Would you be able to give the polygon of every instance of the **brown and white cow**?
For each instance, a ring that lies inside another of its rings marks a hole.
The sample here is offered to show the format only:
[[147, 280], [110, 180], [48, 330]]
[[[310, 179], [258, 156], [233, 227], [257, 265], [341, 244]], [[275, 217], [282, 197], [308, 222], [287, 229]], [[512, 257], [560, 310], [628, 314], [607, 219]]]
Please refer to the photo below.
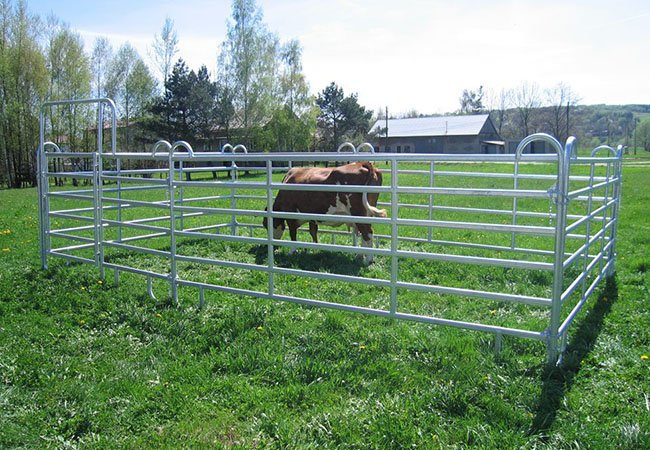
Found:
[[[273, 205], [273, 211], [284, 212], [294, 212], [312, 214], [330, 214], [355, 216], [386, 217], [386, 211], [376, 208], [379, 193], [348, 193], [343, 189], [339, 192], [279, 190]], [[382, 186], [382, 173], [369, 162], [356, 162], [350, 164], [331, 168], [303, 167], [290, 169], [284, 178], [282, 183], [293, 184], [312, 184], [376, 186]], [[274, 218], [273, 229], [273, 237], [279, 240], [288, 224], [291, 240], [296, 242], [298, 228], [308, 221], [290, 219]], [[361, 234], [363, 247], [372, 247], [373, 237], [373, 231], [370, 224], [356, 223], [350, 222], [353, 232]], [[314, 242], [318, 242], [318, 224], [324, 224], [330, 226], [339, 226], [343, 223], [324, 220], [322, 221], [309, 221], [309, 230]], [[372, 262], [372, 255], [366, 255], [366, 263]], [[263, 226], [267, 228], [267, 219], [263, 218]]]

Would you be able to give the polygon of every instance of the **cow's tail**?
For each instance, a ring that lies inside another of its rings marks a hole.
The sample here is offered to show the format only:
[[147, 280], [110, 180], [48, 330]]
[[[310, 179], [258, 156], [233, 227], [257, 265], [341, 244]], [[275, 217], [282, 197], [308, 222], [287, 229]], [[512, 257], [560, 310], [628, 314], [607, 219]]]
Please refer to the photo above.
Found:
[[368, 196], [367, 192], [363, 192], [362, 196], [362, 200], [364, 208], [369, 212], [371, 216], [380, 217], [387, 217], [387, 214], [385, 209], [379, 209], [369, 204], [368, 200]]
[[[381, 173], [377, 170], [374, 167], [371, 162], [363, 162], [362, 164], [369, 174], [368, 180], [364, 183], [368, 186], [376, 185], [381, 186], [382, 182], [381, 177]], [[364, 207], [369, 213], [371, 216], [378, 217], [387, 217], [386, 210], [377, 208], [369, 204], [368, 197], [368, 193], [363, 191], [362, 196], [362, 203]]]

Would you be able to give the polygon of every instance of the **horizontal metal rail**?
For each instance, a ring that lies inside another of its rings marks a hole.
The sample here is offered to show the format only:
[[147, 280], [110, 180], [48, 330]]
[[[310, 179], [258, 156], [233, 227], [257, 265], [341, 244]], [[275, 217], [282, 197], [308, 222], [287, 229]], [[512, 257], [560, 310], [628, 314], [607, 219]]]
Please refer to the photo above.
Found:
[[466, 256], [445, 254], [397, 250], [396, 255], [401, 258], [435, 260], [439, 261], [491, 266], [504, 267], [516, 269], [545, 270], [549, 271], [553, 269], [553, 264], [549, 263], [520, 260], [515, 260], [499, 258], [490, 258], [475, 256]]
[[63, 198], [77, 200], [94, 201], [94, 196], [90, 195], [77, 194], [72, 192], [66, 191], [60, 191], [56, 192], [52, 192], [48, 193], [48, 197]]
[[91, 231], [95, 229], [95, 225], [85, 225], [87, 226], [67, 227], [69, 228], [55, 229], [51, 230], [50, 233], [54, 232], [65, 233], [84, 231]]
[[460, 296], [474, 298], [480, 298], [490, 300], [533, 305], [547, 307], [551, 307], [552, 299], [524, 295], [510, 294], [460, 288], [459, 288], [403, 282], [397, 282], [397, 288], [408, 289], [431, 293]]
[[94, 244], [95, 240], [94, 238], [91, 238], [64, 233], [56, 231], [50, 231], [50, 236], [65, 239], [81, 242], [92, 243]]
[[588, 242], [584, 244], [566, 259], [563, 264], [565, 270], [569, 268], [576, 260], [582, 256], [584, 256], [584, 252], [588, 250], [593, 244], [599, 241], [604, 238], [604, 235], [607, 231], [612, 225], [611, 221], [603, 228], [589, 238]]
[[[59, 257], [67, 260], [75, 262], [84, 263], [94, 264], [96, 260], [79, 256], [67, 254], [57, 250], [51, 250], [47, 252], [48, 255], [53, 256]], [[88, 246], [89, 249], [92, 246]]]
[[147, 254], [164, 258], [170, 258], [170, 252], [164, 251], [143, 247], [127, 244], [110, 240], [104, 241], [104, 245], [111, 247], [134, 252]]
[[592, 186], [590, 186], [573, 191], [569, 192], [567, 195], [569, 199], [572, 199], [593, 191], [617, 184], [619, 182], [618, 178], [612, 178], [614, 179], [607, 180]]
[[94, 247], [94, 243], [87, 243], [83, 244], [79, 244], [62, 247], [55, 248], [50, 251], [54, 252], [65, 252], [69, 251], [80, 250], [89, 249]]
[[613, 207], [616, 205], [617, 199], [613, 199], [590, 213], [584, 216], [580, 216], [579, 220], [567, 226], [566, 230], [567, 234], [571, 232], [588, 221], [594, 219], [598, 217], [598, 215], [602, 213], [608, 209]]
[[559, 334], [562, 336], [566, 334], [569, 327], [576, 317], [584, 305], [607, 274], [614, 263], [611, 259], [599, 272], [596, 278], [594, 279], [585, 293], [573, 308], [559, 328]]
[[89, 216], [84, 216], [58, 211], [51, 211], [49, 214], [50, 217], [54, 217], [72, 220], [85, 221], [90, 222], [94, 222], [94, 218]]
[[[174, 152], [171, 156], [171, 161], [196, 161], [207, 160], [215, 162], [264, 162], [268, 161], [275, 162], [299, 161], [304, 162], [337, 162], [382, 161], [411, 162], [418, 163], [434, 161], [439, 162], [502, 162], [515, 163], [518, 159], [517, 155], [512, 154], [503, 155], [491, 154], [434, 154], [377, 153], [373, 154], [363, 153], [359, 154], [327, 152], [303, 153], [285, 153], [281, 152], [265, 153], [253, 153], [241, 154], [231, 153], [225, 154], [218, 152], [198, 152], [190, 156], [185, 152]], [[155, 155], [138, 152], [118, 152], [114, 153], [103, 153], [102, 157], [106, 159], [149, 160], [168, 161], [170, 155], [159, 153]], [[558, 158], [556, 154], [525, 154], [520, 159], [526, 162], [543, 162], [547, 163], [556, 162]], [[598, 162], [612, 160], [612, 158], [595, 158]]]
[[564, 303], [568, 298], [575, 290], [584, 279], [588, 277], [592, 269], [602, 260], [606, 258], [605, 253], [610, 249], [614, 242], [615, 241], [609, 241], [604, 247], [603, 251], [594, 256], [591, 261], [587, 266], [581, 273], [569, 286], [562, 294], [561, 298], [561, 302]]
[[539, 340], [545, 340], [547, 335], [543, 332], [537, 332], [477, 323], [453, 320], [398, 312], [394, 313], [384, 310], [345, 304], [335, 303], [284, 295], [270, 294], [266, 292], [222, 286], [179, 279], [178, 285], [200, 288], [239, 295], [243, 295], [272, 300], [276, 300], [343, 311], [356, 312], [367, 314], [432, 324], [444, 325], [478, 331], [483, 331]]
[[152, 231], [164, 233], [164, 235], [168, 235], [172, 232], [166, 227], [147, 225], [142, 223], [127, 221], [118, 221], [114, 220], [104, 219], [102, 223], [112, 226], [124, 226], [124, 227], [136, 229], [148, 231]]
[[104, 262], [104, 266], [109, 269], [141, 275], [145, 275], [145, 276], [169, 281], [169, 276], [170, 275], [136, 268], [129, 266], [112, 263], [108, 262]]
[[[451, 177], [476, 178], [483, 178], [506, 179], [510, 180], [515, 178], [515, 175], [511, 173], [499, 172], [482, 172], [460, 171], [448, 171], [436, 170], [434, 173], [436, 177], [442, 176]], [[545, 180], [554, 182], [557, 179], [557, 175], [547, 174], [518, 174], [516, 177], [520, 179], [533, 180]], [[398, 174], [420, 175], [425, 175], [429, 176], [432, 173], [428, 170], [405, 170], [402, 169], [398, 170]], [[588, 176], [570, 175], [570, 181], [589, 181], [592, 179]], [[593, 180], [600, 181], [605, 181], [606, 177], [594, 177]]]
[[57, 152], [44, 152], [45, 157], [49, 159], [62, 158], [84, 158], [91, 159], [95, 156], [95, 152], [68, 152], [61, 151]]
[[100, 178], [107, 181], [119, 181], [131, 183], [140, 183], [154, 185], [167, 185], [168, 183], [167, 179], [147, 178], [143, 178], [128, 176], [120, 176], [106, 175], [102, 175]]
[[81, 171], [79, 172], [47, 172], [45, 175], [50, 178], [55, 177], [63, 178], [67, 177], [70, 178], [91, 179], [95, 178], [94, 172], [87, 172]]
[[169, 200], [153, 201], [154, 202], [141, 201], [130, 199], [125, 199], [109, 197], [101, 197], [102, 202], [114, 203], [120, 205], [124, 208], [125, 207], [148, 207], [156, 209], [169, 209]]

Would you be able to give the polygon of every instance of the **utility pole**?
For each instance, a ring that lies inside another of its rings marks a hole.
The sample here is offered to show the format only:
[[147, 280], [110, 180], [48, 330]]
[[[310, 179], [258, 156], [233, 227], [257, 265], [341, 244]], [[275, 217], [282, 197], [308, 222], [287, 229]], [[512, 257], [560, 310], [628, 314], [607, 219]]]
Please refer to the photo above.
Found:
[[388, 146], [388, 121], [389, 123], [388, 114], [388, 108], [386, 105], [385, 110], [385, 150]]

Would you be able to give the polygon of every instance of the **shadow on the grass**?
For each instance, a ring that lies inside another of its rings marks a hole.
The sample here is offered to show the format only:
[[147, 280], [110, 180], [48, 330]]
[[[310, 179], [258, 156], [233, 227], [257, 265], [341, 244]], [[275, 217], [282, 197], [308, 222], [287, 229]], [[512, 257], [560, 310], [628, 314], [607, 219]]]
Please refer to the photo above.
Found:
[[605, 288], [587, 314], [580, 322], [572, 337], [565, 351], [563, 360], [560, 365], [551, 364], [547, 365], [542, 374], [542, 389], [538, 402], [536, 414], [529, 431], [530, 435], [543, 435], [553, 425], [565, 394], [570, 390], [576, 377], [580, 370], [581, 364], [594, 347], [603, 325], [605, 317], [610, 313], [613, 304], [618, 298], [618, 290], [615, 275], [607, 278]]
[[[326, 272], [354, 276], [358, 276], [364, 266], [362, 258], [351, 254], [336, 252], [305, 250], [298, 250], [293, 254], [277, 251], [274, 254], [274, 261], [277, 266], [282, 267], [291, 267], [303, 270], [318, 272]], [[250, 253], [255, 255], [256, 264], [261, 265], [267, 263], [268, 253], [268, 249], [266, 245], [261, 245], [251, 249]]]

